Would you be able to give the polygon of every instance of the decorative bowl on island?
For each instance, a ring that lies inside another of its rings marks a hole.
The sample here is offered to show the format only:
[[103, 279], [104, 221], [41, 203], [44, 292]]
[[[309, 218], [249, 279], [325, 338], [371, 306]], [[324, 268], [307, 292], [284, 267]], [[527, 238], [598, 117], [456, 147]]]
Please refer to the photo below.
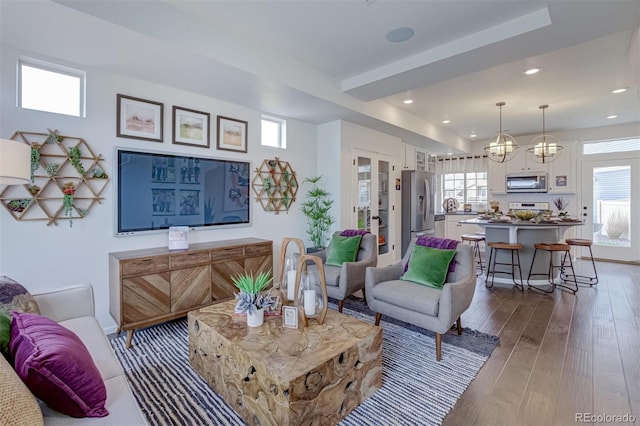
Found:
[[514, 214], [518, 219], [527, 221], [533, 219], [538, 213], [532, 210], [516, 210]]

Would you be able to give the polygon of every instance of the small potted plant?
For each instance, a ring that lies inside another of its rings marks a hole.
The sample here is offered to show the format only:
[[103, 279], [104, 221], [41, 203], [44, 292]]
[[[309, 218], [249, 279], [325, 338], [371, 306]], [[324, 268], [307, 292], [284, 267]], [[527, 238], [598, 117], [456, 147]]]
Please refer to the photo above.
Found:
[[323, 249], [328, 238], [328, 233], [335, 220], [330, 214], [330, 210], [334, 202], [330, 197], [330, 193], [318, 185], [323, 176], [317, 176], [305, 179], [303, 183], [309, 182], [314, 185], [306, 194], [307, 200], [302, 203], [301, 210], [307, 218], [308, 227], [306, 231], [316, 250]]
[[262, 272], [255, 276], [251, 273], [245, 272], [231, 277], [232, 281], [240, 291], [235, 296], [237, 301], [234, 312], [247, 315], [247, 325], [250, 327], [257, 327], [262, 325], [264, 321], [264, 311], [273, 307], [276, 303], [276, 297], [271, 296], [269, 292], [263, 293], [263, 291], [269, 284], [272, 280], [271, 271], [267, 272]]
[[558, 211], [558, 217], [562, 218], [567, 216], [566, 207], [568, 206], [569, 202], [565, 202], [564, 198], [559, 197], [555, 199], [553, 199], [553, 202]]
[[70, 227], [72, 227], [72, 222], [74, 194], [75, 194], [76, 190], [75, 186], [73, 182], [66, 182], [63, 187], [63, 199], [64, 215], [68, 217], [69, 221]]

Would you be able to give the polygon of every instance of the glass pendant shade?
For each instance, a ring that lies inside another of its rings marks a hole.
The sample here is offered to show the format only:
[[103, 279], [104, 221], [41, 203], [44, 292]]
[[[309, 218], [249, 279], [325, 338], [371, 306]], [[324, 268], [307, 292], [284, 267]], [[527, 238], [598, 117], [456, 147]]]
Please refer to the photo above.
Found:
[[542, 105], [538, 108], [542, 109], [543, 114], [542, 135], [538, 136], [532, 140], [527, 149], [527, 153], [532, 160], [539, 163], [548, 163], [558, 158], [563, 147], [560, 144], [558, 139], [550, 135], [546, 135], [545, 130], [545, 110], [549, 105]]
[[505, 104], [503, 101], [496, 104], [500, 109], [500, 121], [499, 134], [488, 142], [488, 145], [484, 147], [484, 151], [489, 159], [495, 162], [502, 163], [511, 159], [516, 151], [519, 147], [515, 139], [502, 131], [502, 108]]

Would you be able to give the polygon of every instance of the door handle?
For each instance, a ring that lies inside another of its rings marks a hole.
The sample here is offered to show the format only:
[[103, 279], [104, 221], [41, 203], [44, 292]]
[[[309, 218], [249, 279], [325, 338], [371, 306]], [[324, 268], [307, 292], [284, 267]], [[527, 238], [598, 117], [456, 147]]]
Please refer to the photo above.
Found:
[[378, 220], [380, 220], [380, 216], [372, 216], [371, 219]]
[[583, 213], [583, 216], [586, 217], [589, 215], [587, 213]]

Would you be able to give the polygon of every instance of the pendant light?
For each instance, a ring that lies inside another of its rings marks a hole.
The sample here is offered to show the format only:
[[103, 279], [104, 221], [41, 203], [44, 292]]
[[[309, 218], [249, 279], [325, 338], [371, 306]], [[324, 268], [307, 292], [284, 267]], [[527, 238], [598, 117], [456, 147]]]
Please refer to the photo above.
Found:
[[488, 145], [484, 147], [484, 151], [488, 158], [493, 161], [499, 163], [503, 163], [510, 160], [513, 156], [515, 151], [518, 147], [517, 143], [513, 137], [507, 134], [502, 132], [502, 108], [505, 104], [505, 102], [499, 102], [495, 105], [500, 108], [500, 121], [499, 134], [488, 142]]
[[560, 144], [558, 139], [550, 135], [546, 135], [545, 130], [545, 110], [549, 105], [540, 105], [539, 107], [542, 111], [542, 135], [538, 136], [532, 140], [526, 151], [532, 160], [539, 163], [549, 163], [557, 158], [560, 154], [560, 152], [563, 148]]

